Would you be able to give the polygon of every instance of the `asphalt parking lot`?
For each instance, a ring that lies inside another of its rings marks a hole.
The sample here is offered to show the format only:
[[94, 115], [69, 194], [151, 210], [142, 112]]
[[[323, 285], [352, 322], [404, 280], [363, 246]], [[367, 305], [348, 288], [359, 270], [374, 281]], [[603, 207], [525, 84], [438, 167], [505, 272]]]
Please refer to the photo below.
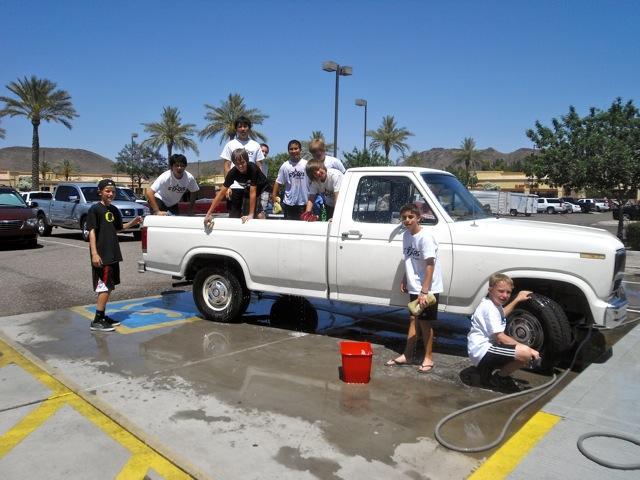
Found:
[[[467, 322], [458, 317], [442, 316], [436, 328], [435, 354], [436, 370], [424, 376], [411, 367], [389, 368], [382, 364], [403, 348], [405, 311], [398, 309], [365, 307], [315, 300], [311, 308], [288, 317], [281, 313], [291, 307], [275, 296], [255, 296], [241, 323], [220, 324], [199, 319], [188, 288], [174, 289], [167, 277], [136, 272], [135, 262], [140, 255], [139, 243], [123, 237], [123, 285], [117, 289], [110, 306], [124, 324], [115, 335], [94, 335], [87, 329], [95, 298], [89, 287], [88, 246], [71, 232], [56, 232], [41, 241], [41, 249], [0, 251], [0, 298], [3, 306], [0, 334], [7, 344], [0, 347], [0, 366], [10, 358], [22, 358], [14, 364], [28, 372], [20, 377], [23, 392], [0, 404], [0, 439], [14, 438], [11, 449], [0, 447], [0, 477], [9, 478], [17, 471], [34, 474], [47, 468], [53, 478], [85, 478], [88, 466], [66, 456], [53, 445], [25, 470], [24, 458], [39, 449], [34, 432], [49, 435], [65, 431], [74, 448], [92, 458], [92, 445], [102, 445], [114, 452], [106, 461], [99, 450], [100, 468], [91, 471], [91, 478], [241, 478], [325, 478], [329, 479], [392, 478], [467, 478], [494, 450], [472, 455], [452, 452], [439, 446], [432, 435], [436, 422], [445, 415], [468, 404], [501, 395], [479, 387], [465, 354]], [[368, 385], [345, 384], [340, 378], [339, 341], [364, 339], [374, 345], [372, 380]], [[482, 443], [494, 437], [513, 408], [512, 402], [488, 415], [475, 414], [451, 425], [446, 432], [451, 440]], [[11, 426], [23, 413], [36, 416], [38, 399], [55, 397], [65, 404], [37, 417], [46, 430], [34, 429], [15, 433]], [[610, 214], [533, 216], [534, 220], [611, 223]], [[593, 360], [623, 337], [631, 326], [598, 337], [592, 352]], [[638, 309], [637, 271], [629, 271], [627, 289], [633, 305]], [[536, 386], [548, 378], [529, 372], [517, 373], [523, 385]], [[531, 418], [546, 399], [519, 417], [510, 435]]]

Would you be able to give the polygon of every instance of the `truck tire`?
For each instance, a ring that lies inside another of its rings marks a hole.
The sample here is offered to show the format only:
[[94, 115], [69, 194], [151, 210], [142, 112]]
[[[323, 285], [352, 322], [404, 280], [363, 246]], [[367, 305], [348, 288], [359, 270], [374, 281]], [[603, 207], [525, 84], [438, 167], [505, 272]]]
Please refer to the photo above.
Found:
[[546, 210], [547, 214], [552, 214], [556, 213], [554, 208], [552, 207], [548, 207]]
[[42, 213], [37, 215], [37, 227], [38, 235], [41, 236], [50, 236], [52, 231], [52, 227], [48, 225], [47, 225], [45, 216]]
[[518, 211], [515, 209], [511, 209], [510, 211], [510, 215], [512, 216], [516, 216], [518, 215]]
[[520, 343], [527, 345], [539, 351], [542, 357], [542, 370], [546, 370], [552, 367], [562, 358], [562, 354], [572, 346], [573, 339], [572, 330], [566, 315], [560, 306], [553, 300], [543, 295], [533, 294], [528, 301], [520, 303], [508, 317], [505, 333], [515, 339]]
[[234, 272], [231, 269], [220, 266], [206, 267], [198, 271], [194, 278], [193, 291], [193, 295], [194, 301], [199, 310], [206, 319], [223, 322], [231, 322], [238, 316], [245, 297], [244, 289]]
[[89, 234], [90, 232], [88, 228], [87, 222], [87, 218], [86, 216], [82, 218], [80, 223], [82, 232], [82, 239], [86, 242], [90, 241], [89, 240]]

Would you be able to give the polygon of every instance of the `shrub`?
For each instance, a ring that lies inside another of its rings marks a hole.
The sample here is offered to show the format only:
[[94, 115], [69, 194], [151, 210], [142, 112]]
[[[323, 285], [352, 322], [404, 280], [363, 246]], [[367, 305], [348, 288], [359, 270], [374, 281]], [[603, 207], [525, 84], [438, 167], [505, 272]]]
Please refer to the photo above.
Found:
[[627, 240], [630, 246], [634, 250], [640, 250], [640, 222], [630, 222], [627, 228]]

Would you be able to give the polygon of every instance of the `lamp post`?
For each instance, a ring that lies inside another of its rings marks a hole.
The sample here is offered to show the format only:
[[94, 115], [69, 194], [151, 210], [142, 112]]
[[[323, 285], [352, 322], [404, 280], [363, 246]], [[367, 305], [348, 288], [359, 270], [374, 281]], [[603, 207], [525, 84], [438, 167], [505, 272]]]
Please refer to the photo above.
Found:
[[132, 190], [136, 191], [135, 190], [135, 188], [133, 178], [133, 171], [135, 158], [134, 155], [135, 144], [134, 139], [138, 137], [137, 133], [133, 132], [132, 134], [131, 132], [131, 163], [130, 170], [131, 168], [130, 175], [132, 184]]
[[337, 151], [338, 111], [339, 85], [339, 76], [348, 76], [352, 75], [352, 67], [348, 66], [341, 66], [335, 62], [331, 61], [326, 61], [322, 63], [322, 70], [329, 72], [336, 72], [335, 95], [334, 125], [334, 135], [333, 142], [334, 146], [333, 151], [333, 156], [337, 158]]
[[367, 151], [366, 143], [367, 131], [367, 100], [363, 99], [356, 99], [355, 101], [355, 105], [358, 106], [364, 106], [364, 135], [363, 152]]

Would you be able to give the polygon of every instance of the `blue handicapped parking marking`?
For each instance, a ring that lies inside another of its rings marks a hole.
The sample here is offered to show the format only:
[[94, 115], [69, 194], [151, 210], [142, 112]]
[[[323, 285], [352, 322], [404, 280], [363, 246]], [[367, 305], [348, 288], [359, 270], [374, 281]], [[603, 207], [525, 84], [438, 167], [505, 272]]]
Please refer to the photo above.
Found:
[[[201, 320], [198, 316], [198, 311], [194, 303], [190, 292], [180, 292], [139, 299], [110, 302], [107, 306], [107, 315], [122, 323], [117, 329], [120, 333], [131, 333], [138, 331], [146, 330]], [[92, 306], [75, 307], [73, 310], [93, 320], [96, 308]]]

